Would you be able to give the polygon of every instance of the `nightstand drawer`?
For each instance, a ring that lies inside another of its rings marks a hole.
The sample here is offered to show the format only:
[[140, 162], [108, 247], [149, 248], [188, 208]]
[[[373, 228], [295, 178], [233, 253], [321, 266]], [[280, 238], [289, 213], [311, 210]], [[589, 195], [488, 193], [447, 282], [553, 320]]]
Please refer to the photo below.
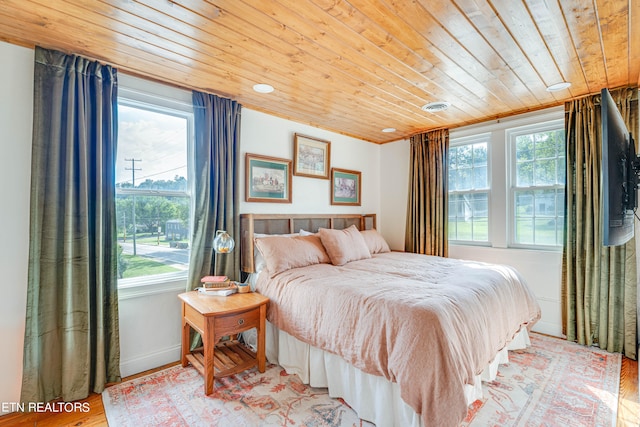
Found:
[[255, 308], [247, 311], [226, 316], [215, 317], [214, 324], [215, 335], [230, 335], [238, 333], [257, 326], [259, 325], [260, 315], [260, 308]]

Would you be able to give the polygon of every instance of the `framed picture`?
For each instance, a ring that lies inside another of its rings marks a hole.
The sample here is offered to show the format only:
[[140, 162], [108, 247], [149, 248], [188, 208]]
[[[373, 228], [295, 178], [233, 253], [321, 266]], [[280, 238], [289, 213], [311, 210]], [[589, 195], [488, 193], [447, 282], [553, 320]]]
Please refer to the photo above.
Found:
[[291, 203], [292, 192], [291, 185], [292, 179], [291, 160], [270, 157], [247, 153], [245, 165], [245, 201], [254, 202]]
[[332, 168], [331, 171], [331, 205], [346, 205], [361, 206], [361, 172], [357, 171]]
[[294, 175], [325, 179], [329, 179], [330, 163], [330, 142], [301, 135], [295, 133], [294, 140]]

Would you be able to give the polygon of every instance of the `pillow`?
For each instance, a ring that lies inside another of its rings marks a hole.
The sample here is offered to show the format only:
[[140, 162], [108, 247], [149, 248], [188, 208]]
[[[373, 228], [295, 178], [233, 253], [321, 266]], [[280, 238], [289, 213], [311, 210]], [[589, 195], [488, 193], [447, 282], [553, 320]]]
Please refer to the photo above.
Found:
[[310, 232], [303, 229], [300, 229], [299, 232], [301, 236], [315, 235], [317, 233]]
[[385, 240], [381, 234], [375, 229], [369, 230], [364, 230], [360, 232], [369, 250], [372, 255], [378, 253], [391, 252], [390, 248]]
[[343, 265], [348, 262], [362, 259], [371, 258], [369, 249], [364, 239], [358, 229], [353, 225], [345, 229], [339, 230], [320, 228], [317, 234], [319, 235], [323, 245], [333, 265]]
[[[259, 250], [254, 247], [254, 269], [256, 274], [259, 274], [265, 267], [265, 262], [263, 257]], [[300, 235], [298, 233], [286, 234], [270, 234], [254, 233], [254, 242], [255, 244], [255, 239], [278, 236], [285, 237], [290, 237]]]
[[294, 268], [323, 263], [329, 263], [329, 258], [319, 237], [312, 234], [312, 236], [301, 236], [285, 237], [279, 236], [256, 239], [255, 242], [266, 263], [266, 269], [271, 277], [281, 272]]

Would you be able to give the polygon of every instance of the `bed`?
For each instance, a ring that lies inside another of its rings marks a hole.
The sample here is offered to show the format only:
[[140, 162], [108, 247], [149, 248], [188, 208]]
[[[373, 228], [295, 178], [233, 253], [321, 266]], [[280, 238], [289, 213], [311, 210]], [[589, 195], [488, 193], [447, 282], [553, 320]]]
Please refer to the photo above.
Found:
[[508, 362], [508, 350], [528, 346], [528, 330], [540, 317], [540, 309], [533, 294], [515, 270], [506, 266], [391, 251], [377, 230], [375, 215], [287, 215], [242, 214], [241, 219], [241, 264], [255, 290], [270, 298], [267, 320], [267, 358], [314, 387], [328, 387], [330, 396], [343, 398], [362, 418], [379, 426], [457, 426], [464, 419], [469, 404], [482, 396], [481, 381], [494, 379], [499, 364]]

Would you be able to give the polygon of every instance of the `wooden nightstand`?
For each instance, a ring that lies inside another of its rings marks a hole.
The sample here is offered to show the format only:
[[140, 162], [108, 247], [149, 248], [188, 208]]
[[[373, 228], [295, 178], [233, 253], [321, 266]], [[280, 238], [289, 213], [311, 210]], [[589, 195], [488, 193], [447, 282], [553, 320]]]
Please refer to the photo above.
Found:
[[[257, 293], [233, 294], [227, 297], [204, 295], [195, 290], [178, 295], [182, 302], [182, 366], [186, 367], [190, 363], [204, 376], [205, 395], [213, 393], [214, 376], [219, 377], [235, 374], [257, 365], [260, 372], [264, 372], [266, 364], [265, 351], [265, 329], [266, 309], [269, 299]], [[254, 327], [257, 328], [258, 346], [256, 353], [235, 339], [219, 342], [223, 336], [232, 336]], [[203, 346], [190, 352], [190, 327], [202, 335]]]

